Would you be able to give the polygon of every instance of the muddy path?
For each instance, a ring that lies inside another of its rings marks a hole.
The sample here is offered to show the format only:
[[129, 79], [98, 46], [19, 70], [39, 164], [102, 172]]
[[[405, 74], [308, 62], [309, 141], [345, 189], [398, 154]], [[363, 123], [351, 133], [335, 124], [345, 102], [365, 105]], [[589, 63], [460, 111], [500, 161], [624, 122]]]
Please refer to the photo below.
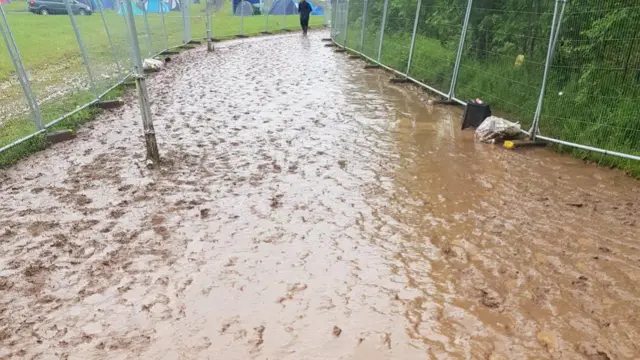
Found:
[[200, 48], [176, 57], [167, 70], [149, 80], [155, 123], [165, 164], [158, 172], [145, 168], [141, 125], [134, 99], [126, 107], [104, 115], [80, 132], [78, 139], [35, 155], [0, 175], [0, 359], [70, 359], [633, 359], [640, 358], [640, 185], [619, 172], [599, 168], [544, 150], [520, 153], [474, 143], [472, 134], [459, 132], [459, 109], [429, 106], [426, 95], [405, 86], [389, 85], [389, 73], [362, 69], [362, 63], [333, 52], [319, 41], [326, 33], [314, 33], [305, 40], [297, 34], [223, 43], [213, 55]]

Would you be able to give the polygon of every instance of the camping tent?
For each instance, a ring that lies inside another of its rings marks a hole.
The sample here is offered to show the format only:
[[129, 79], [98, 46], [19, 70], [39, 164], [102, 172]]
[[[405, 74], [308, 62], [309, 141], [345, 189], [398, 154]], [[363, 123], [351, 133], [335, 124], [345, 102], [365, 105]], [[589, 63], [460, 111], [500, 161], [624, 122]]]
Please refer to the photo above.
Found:
[[180, 1], [178, 0], [168, 0], [167, 2], [168, 6], [171, 11], [180, 11]]
[[323, 16], [324, 14], [324, 9], [322, 6], [318, 6], [316, 5], [312, 2], [308, 0], [306, 1], [311, 5], [312, 11], [310, 14], [310, 15], [314, 15]]
[[273, 4], [272, 8], [269, 12], [270, 15], [293, 15], [298, 13], [296, 5], [293, 0], [276, 0]]
[[235, 16], [251, 16], [254, 14], [254, 10], [252, 4], [247, 1], [241, 1], [236, 7], [234, 13]]
[[145, 8], [148, 13], [168, 13], [169, 11], [169, 5], [162, 0], [147, 0], [145, 3]]
[[311, 11], [310, 15], [315, 16], [324, 16], [324, 8], [321, 6], [316, 6], [315, 8], [314, 6], [312, 13]]
[[[253, 7], [260, 7], [260, 0], [232, 0], [233, 11], [234, 15], [239, 16], [239, 15], [238, 11], [242, 11], [242, 9], [238, 10], [239, 5], [243, 3], [247, 3]], [[253, 15], [253, 13], [249, 14], [250, 13], [245, 12], [244, 15], [245, 16]], [[242, 6], [244, 6], [246, 11], [248, 11], [248, 7], [246, 5], [246, 4]]]
[[112, 0], [102, 0], [102, 5], [103, 9], [116, 9], [116, 1]]
[[[131, 1], [131, 3], [133, 10], [133, 15], [138, 16], [142, 16], [144, 15], [142, 9], [138, 7], [137, 3]], [[119, 9], [118, 14], [123, 15], [121, 14], [126, 14], [127, 8], [127, 6], [123, 4], [123, 6]]]

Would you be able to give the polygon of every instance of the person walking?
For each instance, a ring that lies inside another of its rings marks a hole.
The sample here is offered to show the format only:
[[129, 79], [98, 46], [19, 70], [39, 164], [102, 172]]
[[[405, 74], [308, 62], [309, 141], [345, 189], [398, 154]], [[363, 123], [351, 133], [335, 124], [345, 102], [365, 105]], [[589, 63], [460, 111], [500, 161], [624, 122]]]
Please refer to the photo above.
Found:
[[300, 23], [302, 28], [303, 34], [304, 35], [308, 34], [307, 33], [308, 28], [310, 13], [312, 12], [312, 8], [310, 4], [305, 0], [301, 0], [298, 5], [298, 11], [300, 15]]

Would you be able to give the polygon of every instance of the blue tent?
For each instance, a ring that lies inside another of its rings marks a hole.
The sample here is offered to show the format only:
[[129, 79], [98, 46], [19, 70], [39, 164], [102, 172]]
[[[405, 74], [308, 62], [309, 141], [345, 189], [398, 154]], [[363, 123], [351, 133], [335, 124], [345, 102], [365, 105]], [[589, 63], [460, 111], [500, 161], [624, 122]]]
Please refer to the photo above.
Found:
[[[138, 16], [143, 16], [143, 12], [142, 9], [139, 8], [136, 3], [132, 2], [131, 4], [133, 9], [133, 15]], [[123, 4], [120, 9], [119, 8], [118, 14], [123, 15], [121, 14], [126, 14], [127, 8], [127, 6]]]
[[293, 0], [276, 0], [273, 4], [271, 9], [269, 12], [270, 15], [293, 15], [298, 14], [297, 7]]
[[317, 6], [313, 3], [311, 1], [307, 0], [307, 2], [311, 5], [312, 11], [310, 14], [310, 15], [314, 15], [323, 16], [324, 14], [324, 8], [321, 6]]
[[147, 0], [145, 5], [146, 7], [146, 11], [149, 13], [167, 13], [169, 12], [169, 8], [168, 4], [161, 0]]
[[[238, 0], [232, 0], [233, 13], [235, 14], [236, 13], [236, 9], [237, 7], [243, 0]], [[255, 7], [260, 5], [261, 1], [259, 0], [244, 0], [245, 1], [249, 2], [253, 6]]]
[[313, 10], [310, 14], [310, 15], [317, 16], [324, 16], [324, 8], [320, 6], [316, 6], [318, 7], [313, 8]]
[[103, 0], [102, 3], [103, 10], [104, 9], [114, 9], [116, 8], [116, 4], [114, 0]]

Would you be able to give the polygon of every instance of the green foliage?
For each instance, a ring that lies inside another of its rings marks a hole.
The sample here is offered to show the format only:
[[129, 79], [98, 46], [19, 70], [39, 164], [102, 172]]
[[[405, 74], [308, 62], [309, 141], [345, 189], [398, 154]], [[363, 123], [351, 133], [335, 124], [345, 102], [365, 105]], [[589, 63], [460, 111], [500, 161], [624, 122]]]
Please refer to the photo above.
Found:
[[[640, 8], [636, 0], [586, 0], [567, 2], [548, 80], [540, 124], [541, 134], [563, 140], [629, 154], [640, 155], [640, 20]], [[555, 0], [474, 0], [455, 94], [462, 99], [481, 98], [491, 104], [494, 111], [521, 123], [526, 128], [531, 125], [540, 93], [554, 10]], [[444, 92], [448, 91], [468, 0], [422, 0], [411, 67], [408, 71], [411, 76]], [[382, 62], [401, 72], [406, 71], [417, 0], [390, 0], [381, 58]], [[383, 1], [369, 1], [366, 21], [367, 25], [364, 47], [370, 57], [377, 58], [377, 48], [373, 43], [379, 38]], [[635, 174], [640, 174], [640, 163], [566, 147], [556, 147], [561, 151], [571, 152], [577, 156], [609, 166], [616, 166]], [[351, 34], [360, 30], [362, 0], [351, 0], [349, 4], [349, 40], [352, 44], [360, 40]], [[515, 63], [519, 56], [525, 59], [520, 66]]]

